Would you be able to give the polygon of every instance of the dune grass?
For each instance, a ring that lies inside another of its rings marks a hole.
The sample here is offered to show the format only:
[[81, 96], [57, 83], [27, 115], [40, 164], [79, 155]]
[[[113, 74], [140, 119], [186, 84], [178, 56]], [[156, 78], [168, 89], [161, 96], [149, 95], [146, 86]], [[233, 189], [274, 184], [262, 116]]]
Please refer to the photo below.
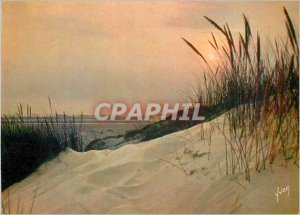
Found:
[[165, 135], [181, 130], [185, 128], [187, 128], [181, 125], [175, 124], [165, 124], [161, 122], [154, 122], [143, 127], [134, 129], [126, 132], [124, 139], [128, 141], [134, 139], [139, 139], [142, 141], [146, 141], [164, 136]]
[[23, 179], [38, 168], [41, 164], [54, 158], [61, 152], [66, 150], [68, 148], [78, 151], [83, 151], [83, 146], [80, 134], [80, 127], [75, 122], [75, 118], [66, 115], [58, 116], [47, 116], [41, 117], [37, 116], [32, 116], [31, 112], [31, 108], [27, 106], [27, 114], [24, 114], [22, 105], [20, 105], [17, 114], [13, 116], [2, 116], [1, 123], [1, 164], [2, 172], [1, 176], [2, 186], [2, 190]]
[[161, 137], [181, 130], [184, 130], [197, 124], [211, 121], [221, 115], [224, 111], [223, 109], [216, 107], [212, 110], [211, 107], [210, 107], [202, 109], [200, 114], [205, 116], [205, 119], [202, 121], [192, 121], [188, 120], [178, 121], [164, 120], [153, 122], [149, 124], [143, 125], [143, 123], [137, 124], [134, 129], [130, 130], [126, 132], [124, 137], [127, 141], [135, 139], [139, 139], [141, 141], [146, 141]]
[[287, 11], [284, 7], [285, 25], [287, 32], [286, 40], [276, 38], [263, 46], [259, 32], [253, 33], [248, 20], [244, 14], [244, 33], [238, 33], [238, 40], [235, 40], [228, 24], [221, 26], [208, 17], [203, 17], [218, 31], [217, 35], [226, 43], [221, 43], [212, 31], [212, 39], [209, 43], [215, 51], [215, 55], [219, 57], [216, 64], [212, 65], [194, 45], [186, 39], [182, 38], [185, 43], [200, 57], [206, 66], [203, 76], [204, 82], [195, 93], [194, 98], [203, 105], [211, 112], [226, 112], [225, 117], [230, 129], [229, 135], [222, 131], [226, 140], [226, 173], [240, 171], [245, 171], [246, 179], [250, 181], [250, 163], [254, 160], [255, 168], [258, 172], [266, 168], [266, 164], [272, 164], [276, 156], [281, 154], [286, 162], [292, 160], [298, 164], [299, 139], [299, 56], [298, 33]]

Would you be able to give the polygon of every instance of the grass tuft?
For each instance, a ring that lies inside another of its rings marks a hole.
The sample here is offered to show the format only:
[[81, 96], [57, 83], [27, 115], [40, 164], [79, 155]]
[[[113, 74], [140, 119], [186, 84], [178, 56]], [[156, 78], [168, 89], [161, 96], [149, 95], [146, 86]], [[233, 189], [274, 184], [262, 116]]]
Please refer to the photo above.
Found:
[[37, 169], [41, 164], [54, 158], [61, 152], [65, 151], [68, 148], [78, 151], [83, 151], [83, 146], [80, 134], [80, 130], [76, 124], [74, 116], [72, 117], [65, 115], [60, 116], [57, 114], [54, 116], [47, 116], [41, 117], [37, 115], [33, 116], [31, 113], [31, 107], [27, 106], [27, 115], [24, 116], [22, 104], [18, 108], [18, 114], [11, 116], [3, 115], [1, 121], [1, 164], [2, 172], [1, 176], [2, 186], [2, 190], [23, 179]]
[[[245, 33], [238, 33], [238, 40], [234, 42], [230, 28], [227, 24], [221, 26], [208, 17], [204, 18], [217, 29], [226, 42], [219, 44], [212, 32], [213, 42], [209, 42], [216, 52], [216, 56], [220, 58], [213, 70], [201, 53], [200, 58], [208, 65], [203, 74], [204, 85], [199, 88], [192, 100], [200, 103], [205, 107], [206, 117], [213, 113], [225, 113], [226, 123], [229, 123], [230, 135], [221, 128], [218, 130], [224, 135], [226, 142], [226, 173], [240, 171], [245, 171], [246, 180], [250, 180], [250, 166], [253, 161], [258, 172], [266, 168], [267, 163], [271, 165], [276, 157], [281, 154], [286, 162], [292, 160], [298, 164], [299, 137], [299, 49], [297, 32], [287, 10], [283, 8], [286, 20], [287, 42], [278, 43], [276, 39], [274, 43], [267, 44], [272, 52], [264, 52], [259, 31], [254, 37], [247, 16], [243, 15]], [[197, 48], [190, 42], [184, 39], [185, 43], [199, 55]]]

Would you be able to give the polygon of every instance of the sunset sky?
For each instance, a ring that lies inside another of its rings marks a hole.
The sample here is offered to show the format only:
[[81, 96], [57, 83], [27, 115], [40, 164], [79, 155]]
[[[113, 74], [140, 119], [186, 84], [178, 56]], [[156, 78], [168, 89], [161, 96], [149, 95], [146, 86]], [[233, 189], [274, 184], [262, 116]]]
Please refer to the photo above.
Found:
[[243, 12], [249, 18], [254, 34], [258, 29], [262, 37], [262, 44], [267, 43], [265, 35], [271, 38], [275, 35], [286, 36], [283, 9], [285, 5], [298, 27], [298, 2], [227, 2], [165, 1], [157, 2], [136, 1], [58, 2], [2, 2], [2, 113], [12, 113], [16, 112], [18, 104], [31, 104], [34, 113], [49, 113], [48, 98], [49, 94], [55, 109], [59, 112], [92, 114], [96, 105], [100, 102], [168, 102], [183, 101], [184, 97], [180, 92], [195, 83], [195, 74], [202, 72], [201, 61], [194, 53], [180, 38], [184, 37], [189, 40], [213, 62], [214, 53], [207, 42], [211, 31], [217, 32], [202, 16], [206, 15], [221, 24], [228, 23], [234, 33], [243, 30]]

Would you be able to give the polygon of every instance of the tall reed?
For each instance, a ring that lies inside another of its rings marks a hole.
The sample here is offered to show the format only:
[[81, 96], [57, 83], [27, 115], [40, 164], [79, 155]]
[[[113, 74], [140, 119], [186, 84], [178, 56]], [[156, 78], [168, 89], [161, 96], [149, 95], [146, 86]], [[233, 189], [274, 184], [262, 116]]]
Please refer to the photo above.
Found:
[[34, 171], [43, 163], [52, 159], [60, 153], [68, 148], [78, 151], [83, 151], [83, 143], [80, 134], [80, 126], [77, 126], [74, 116], [68, 116], [64, 113], [61, 117], [57, 114], [54, 116], [45, 116], [41, 117], [37, 115], [33, 116], [31, 112], [31, 107], [27, 106], [27, 114], [24, 114], [22, 105], [20, 105], [16, 114], [11, 116], [3, 115], [1, 121], [1, 155], [2, 171], [1, 178], [3, 190], [14, 183], [21, 180]]
[[211, 32], [212, 38], [209, 42], [219, 57], [217, 65], [213, 67], [194, 45], [186, 39], [182, 38], [187, 45], [203, 60], [207, 68], [203, 74], [204, 84], [196, 93], [197, 101], [206, 107], [206, 114], [226, 112], [225, 117], [229, 125], [230, 134], [226, 138], [226, 143], [230, 146], [228, 151], [226, 147], [226, 156], [230, 156], [226, 169], [230, 168], [234, 174], [237, 170], [245, 172], [247, 180], [250, 180], [250, 163], [254, 162], [255, 168], [258, 172], [266, 168], [267, 163], [272, 164], [278, 154], [282, 155], [287, 164], [289, 160], [294, 160], [294, 163], [298, 163], [299, 139], [299, 51], [298, 32], [295, 28], [293, 22], [286, 9], [282, 8], [286, 18], [285, 25], [287, 32], [287, 41], [275, 39], [264, 47], [272, 52], [263, 51], [260, 33], [253, 34], [247, 18], [244, 14], [244, 33], [239, 33], [236, 41], [228, 24], [221, 26], [208, 17], [203, 17], [215, 27], [219, 35], [225, 39], [226, 43], [220, 43], [215, 34]]

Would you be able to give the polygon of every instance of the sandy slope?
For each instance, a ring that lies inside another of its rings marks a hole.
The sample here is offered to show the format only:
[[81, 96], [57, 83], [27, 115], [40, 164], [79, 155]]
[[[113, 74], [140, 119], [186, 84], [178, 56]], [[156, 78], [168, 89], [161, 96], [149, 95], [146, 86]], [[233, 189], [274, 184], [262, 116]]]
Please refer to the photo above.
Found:
[[[269, 169], [259, 174], [254, 172], [251, 176], [251, 183], [245, 181], [243, 173], [232, 176], [225, 176], [225, 165], [224, 138], [217, 131], [213, 136], [211, 142], [211, 153], [208, 158], [209, 143], [201, 139], [199, 125], [185, 131], [181, 131], [170, 135], [140, 144], [128, 145], [113, 151], [106, 150], [102, 151], [91, 151], [84, 153], [79, 153], [72, 151], [63, 154], [57, 159], [40, 168], [38, 173], [33, 174], [21, 182], [9, 188], [11, 212], [16, 213], [19, 198], [19, 204], [25, 214], [30, 212], [35, 189], [38, 188], [34, 202], [32, 213], [298, 213], [298, 168], [291, 164], [287, 168], [281, 167], [281, 162], [277, 161], [273, 167], [273, 172]], [[277, 204], [275, 196], [278, 187], [282, 187], [290, 185], [290, 194], [285, 193], [280, 196]], [[209, 132], [211, 128], [210, 123], [204, 126], [205, 133]], [[8, 189], [3, 194], [3, 199], [8, 195]]]

